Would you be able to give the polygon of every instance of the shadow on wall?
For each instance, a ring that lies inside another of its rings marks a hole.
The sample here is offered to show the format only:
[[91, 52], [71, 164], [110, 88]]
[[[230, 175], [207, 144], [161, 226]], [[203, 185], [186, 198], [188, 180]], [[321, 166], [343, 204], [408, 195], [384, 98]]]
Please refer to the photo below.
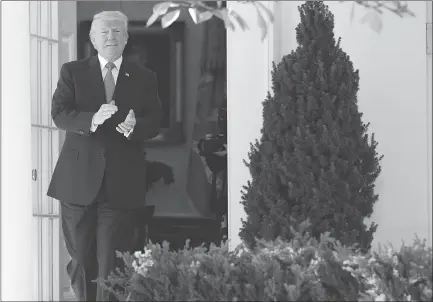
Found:
[[[151, 147], [147, 151], [147, 160], [152, 161], [160, 161], [172, 167], [175, 183], [166, 187], [162, 182], [154, 185], [148, 194], [147, 204], [156, 206], [155, 216], [168, 216], [201, 217], [209, 215], [208, 197], [210, 188], [204, 184], [201, 177], [197, 177], [197, 186], [193, 186], [193, 195], [203, 197], [191, 199], [187, 192], [188, 171], [191, 149], [197, 99], [197, 90], [200, 74], [200, 59], [202, 45], [203, 25], [195, 25], [185, 11], [178, 20], [185, 21], [185, 58], [186, 76], [184, 84], [185, 98], [183, 113], [185, 144], [174, 146]], [[146, 21], [151, 14], [155, 1], [77, 1], [77, 25], [82, 21], [92, 20], [93, 15], [104, 10], [118, 10], [124, 12], [131, 21]]]

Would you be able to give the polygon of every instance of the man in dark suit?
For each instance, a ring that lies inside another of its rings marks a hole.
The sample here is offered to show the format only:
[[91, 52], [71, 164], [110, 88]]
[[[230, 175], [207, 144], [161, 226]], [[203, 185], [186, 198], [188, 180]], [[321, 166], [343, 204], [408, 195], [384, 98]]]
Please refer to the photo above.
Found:
[[134, 210], [144, 207], [146, 188], [146, 162], [143, 150], [143, 141], [154, 137], [158, 134], [162, 117], [162, 109], [158, 94], [157, 77], [152, 71], [131, 62], [123, 61], [122, 54], [128, 39], [127, 25], [129, 20], [123, 13], [110, 11], [97, 14], [93, 20], [90, 33], [91, 42], [98, 52], [97, 56], [64, 64], [61, 69], [59, 81], [52, 100], [52, 118], [57, 127], [66, 131], [66, 138], [48, 189], [47, 195], [61, 201], [62, 226], [66, 245], [72, 259], [66, 268], [78, 301], [102, 301], [114, 298], [92, 281], [99, 277], [105, 279], [115, 268], [122, 266], [122, 261], [116, 258], [115, 251], [131, 251], [133, 244], [134, 220]]

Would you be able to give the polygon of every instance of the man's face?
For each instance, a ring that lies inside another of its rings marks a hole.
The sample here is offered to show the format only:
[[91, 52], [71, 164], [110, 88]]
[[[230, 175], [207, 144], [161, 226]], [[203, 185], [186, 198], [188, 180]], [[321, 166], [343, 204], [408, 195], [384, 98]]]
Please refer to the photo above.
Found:
[[118, 59], [122, 54], [127, 42], [128, 38], [127, 30], [126, 30], [124, 22], [120, 20], [103, 20], [95, 22], [93, 32], [91, 36], [92, 43], [95, 48], [98, 52], [98, 54], [105, 58], [107, 61], [112, 62]]

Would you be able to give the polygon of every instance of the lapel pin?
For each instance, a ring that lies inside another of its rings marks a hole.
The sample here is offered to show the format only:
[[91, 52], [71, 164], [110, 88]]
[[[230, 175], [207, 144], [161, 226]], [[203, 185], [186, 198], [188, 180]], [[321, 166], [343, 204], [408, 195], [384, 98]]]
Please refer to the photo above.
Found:
[[129, 77], [129, 73], [125, 73], [126, 76]]

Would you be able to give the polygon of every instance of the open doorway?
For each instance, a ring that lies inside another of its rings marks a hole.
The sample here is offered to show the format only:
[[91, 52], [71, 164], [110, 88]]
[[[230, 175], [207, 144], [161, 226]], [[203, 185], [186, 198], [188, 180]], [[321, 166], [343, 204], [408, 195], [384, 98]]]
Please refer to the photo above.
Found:
[[[194, 24], [187, 12], [169, 27], [163, 30], [157, 21], [151, 28], [146, 28], [146, 22], [156, 1], [137, 2], [133, 1], [112, 2], [100, 1], [77, 1], [77, 59], [83, 59], [96, 54], [88, 38], [93, 15], [104, 10], [120, 10], [129, 17], [129, 39], [123, 55], [126, 60], [135, 60], [155, 72], [158, 78], [159, 93], [164, 109], [164, 118], [162, 122], [160, 140], [148, 142], [144, 151], [150, 164], [154, 164], [156, 177], [148, 177], [157, 180], [150, 187], [146, 203], [154, 207], [154, 214], [150, 222], [143, 219], [148, 234], [147, 238], [154, 242], [170, 241], [170, 248], [175, 250], [184, 246], [186, 240], [190, 238], [192, 246], [212, 242], [219, 244], [227, 233], [227, 161], [226, 142], [227, 138], [226, 111], [226, 30], [223, 22], [218, 19], [208, 21], [198, 25]], [[172, 183], [163, 183], [168, 178], [163, 175], [169, 168], [172, 172]]]

